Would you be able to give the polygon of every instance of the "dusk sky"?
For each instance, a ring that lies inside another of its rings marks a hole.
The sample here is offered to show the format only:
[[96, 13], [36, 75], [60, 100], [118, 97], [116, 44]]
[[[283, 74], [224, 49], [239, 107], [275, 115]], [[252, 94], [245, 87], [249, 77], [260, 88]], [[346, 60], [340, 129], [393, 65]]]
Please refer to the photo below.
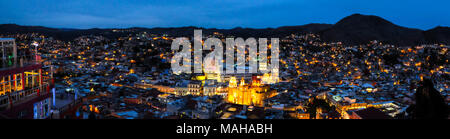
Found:
[[311, 23], [326, 23], [333, 24], [346, 16], [356, 13], [379, 16], [399, 25], [412, 28], [429, 29], [439, 26], [450, 26], [450, 16], [448, 8], [450, 1], [446, 0], [214, 0], [173, 0], [169, 1], [157, 0], [74, 0], [70, 1], [62, 0], [0, 0], [0, 24], [12, 23], [22, 25], [35, 25], [62, 28], [116, 28], [139, 27], [169, 27], [192, 26], [211, 28], [223, 28], [246, 27], [257, 28], [276, 27], [290, 25], [301, 25]]

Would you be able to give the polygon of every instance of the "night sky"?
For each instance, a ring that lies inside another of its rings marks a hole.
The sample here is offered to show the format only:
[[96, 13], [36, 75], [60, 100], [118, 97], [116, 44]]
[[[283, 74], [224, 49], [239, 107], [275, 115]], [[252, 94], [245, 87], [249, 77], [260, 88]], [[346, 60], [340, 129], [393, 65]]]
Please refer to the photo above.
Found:
[[116, 28], [139, 27], [169, 27], [192, 26], [211, 28], [223, 28], [246, 27], [257, 28], [276, 27], [288, 25], [301, 25], [311, 23], [326, 23], [333, 24], [346, 16], [357, 13], [380, 16], [396, 24], [407, 27], [423, 29], [429, 29], [439, 26], [450, 26], [449, 0], [214, 0], [172, 0], [170, 1], [158, 0], [74, 0], [70, 1], [62, 0], [0, 0], [0, 24], [12, 23], [22, 25], [35, 25], [62, 28]]

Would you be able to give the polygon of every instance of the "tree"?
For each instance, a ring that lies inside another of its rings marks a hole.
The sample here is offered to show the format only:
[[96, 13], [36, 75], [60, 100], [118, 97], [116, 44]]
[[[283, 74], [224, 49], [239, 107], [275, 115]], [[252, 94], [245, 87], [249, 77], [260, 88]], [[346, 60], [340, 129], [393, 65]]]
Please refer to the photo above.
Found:
[[415, 94], [415, 105], [411, 105], [409, 109], [410, 110], [412, 114], [412, 118], [417, 119], [447, 119], [448, 117], [448, 107], [443, 97], [434, 87], [433, 82], [429, 79], [424, 79], [423, 81], [418, 84], [420, 84]]

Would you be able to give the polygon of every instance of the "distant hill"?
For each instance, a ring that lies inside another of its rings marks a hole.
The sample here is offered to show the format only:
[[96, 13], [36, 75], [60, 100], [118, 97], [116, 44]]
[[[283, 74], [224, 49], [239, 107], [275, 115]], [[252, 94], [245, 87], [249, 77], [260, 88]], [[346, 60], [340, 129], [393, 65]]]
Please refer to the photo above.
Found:
[[[137, 31], [145, 31], [149, 33], [156, 34], [167, 34], [171, 36], [193, 36], [194, 29], [202, 29], [204, 34], [211, 34], [214, 32], [218, 32], [222, 33], [227, 36], [233, 36], [246, 38], [251, 37], [283, 37], [290, 34], [295, 33], [303, 33], [316, 32], [333, 26], [329, 24], [307, 24], [309, 25], [297, 26], [290, 26], [280, 27], [275, 29], [271, 28], [260, 29], [246, 28], [241, 28], [239, 27], [231, 29], [221, 29], [209, 28], [209, 29], [190, 26], [188, 27], [164, 28], [142, 28], [138, 27], [128, 28], [126, 29]], [[50, 28], [38, 26], [23, 26], [12, 24], [0, 24], [0, 34], [23, 33], [40, 33], [57, 38], [63, 40], [72, 40], [77, 37], [84, 35], [103, 35], [107, 37], [115, 37], [119, 36], [128, 35], [128, 33], [124, 32], [113, 32], [114, 29], [100, 29], [96, 28], [92, 29], [70, 29], [66, 28], [62, 29]]]
[[230, 29], [203, 28], [196, 27], [190, 26], [191, 27], [168, 28], [138, 28], [142, 31], [146, 31], [150, 33], [159, 34], [168, 34], [172, 36], [193, 36], [194, 29], [202, 29], [203, 34], [211, 34], [214, 32], [219, 32], [227, 36], [233, 36], [246, 38], [251, 37], [283, 37], [289, 35], [293, 33], [303, 33], [316, 32], [333, 26], [329, 24], [306, 24], [308, 25], [294, 26], [285, 26], [277, 28], [268, 28], [260, 29], [248, 28], [244, 28], [238, 27]]
[[0, 32], [3, 33], [19, 33], [36, 32], [44, 32], [51, 33], [59, 31], [58, 29], [50, 28], [39, 26], [22, 26], [14, 24], [1, 24], [0, 27]]
[[84, 35], [87, 35], [92, 34], [97, 35], [110, 31], [110, 29], [84, 29], [86, 30], [78, 29], [61, 29], [51, 28], [39, 26], [22, 26], [14, 24], [1, 24], [0, 27], [0, 34], [4, 34], [25, 33], [39, 33], [54, 37], [63, 40], [72, 40], [77, 37]]
[[422, 30], [416, 29], [407, 28], [396, 25], [386, 20], [376, 16], [372, 16], [357, 14], [356, 14], [346, 17], [338, 22], [332, 27], [328, 29], [321, 31], [320, 34], [324, 40], [329, 41], [341, 41], [348, 44], [361, 44], [366, 43], [373, 40], [378, 40], [386, 43], [402, 45], [412, 45], [425, 43], [425, 37]]
[[437, 27], [435, 28], [434, 28], [424, 32], [425, 38], [429, 43], [439, 43], [450, 44], [450, 28], [448, 27]]
[[292, 32], [311, 32], [315, 33], [323, 30], [331, 28], [334, 25], [330, 24], [319, 24], [311, 23], [313, 24], [308, 24], [300, 26], [285, 26], [277, 28], [277, 30], [281, 31]]
[[[295, 33], [316, 33], [322, 36], [322, 39], [326, 41], [333, 42], [340, 41], [346, 44], [364, 44], [374, 40], [378, 40], [386, 43], [407, 46], [422, 44], [429, 44], [442, 43], [450, 45], [450, 27], [437, 27], [433, 29], [425, 31], [417, 29], [402, 27], [394, 24], [380, 17], [369, 15], [354, 14], [344, 18], [335, 24], [310, 24], [298, 26], [286, 26], [275, 28], [256, 29], [252, 28], [243, 28], [239, 27], [231, 29], [200, 28], [191, 26], [187, 27], [161, 28], [145, 28], [135, 27], [126, 29], [136, 31], [145, 31], [154, 34], [166, 34], [177, 37], [180, 36], [193, 36], [193, 29], [202, 29], [204, 34], [211, 34], [214, 32], [219, 32], [227, 36], [233, 36], [246, 38], [251, 37], [264, 37], [268, 38], [273, 37], [283, 37]], [[39, 26], [23, 26], [12, 24], [0, 24], [0, 34], [23, 33], [28, 33], [32, 32], [39, 33], [54, 37], [58, 39], [68, 41], [83, 35], [102, 35], [108, 38], [113, 38], [130, 34], [126, 32], [113, 32], [113, 29], [101, 29], [97, 28], [91, 29], [75, 29], [63, 28], [65, 29], [50, 28]]]

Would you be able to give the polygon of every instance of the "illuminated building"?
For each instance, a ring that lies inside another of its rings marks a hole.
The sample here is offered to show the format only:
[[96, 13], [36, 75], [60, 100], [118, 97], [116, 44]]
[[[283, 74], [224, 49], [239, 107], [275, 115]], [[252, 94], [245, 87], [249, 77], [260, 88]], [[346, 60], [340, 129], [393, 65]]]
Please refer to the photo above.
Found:
[[203, 95], [208, 96], [212, 96], [216, 95], [216, 91], [217, 87], [214, 81], [216, 80], [207, 80], [206, 79], [205, 84], [203, 87]]
[[11, 38], [0, 38], [0, 54], [2, 55], [1, 59], [0, 78], [0, 113], [7, 118], [11, 118], [42, 119], [47, 118], [50, 114], [50, 83], [48, 83], [49, 78], [43, 76], [42, 64], [38, 63], [20, 52], [18, 56], [17, 47], [15, 44], [15, 39]]
[[239, 86], [237, 86], [237, 82], [236, 82], [234, 77], [232, 77], [230, 81], [230, 84], [228, 88], [228, 94], [226, 98], [226, 101], [230, 103], [238, 104], [243, 105], [264, 106], [264, 100], [272, 97], [276, 95], [277, 94], [274, 90], [270, 90], [270, 86], [255, 86], [247, 85], [246, 86], [245, 81], [242, 77]]
[[279, 82], [278, 75], [277, 73], [271, 74], [266, 73], [264, 74], [263, 75], [261, 80], [262, 84], [273, 84]]
[[295, 113], [294, 116], [295, 118], [300, 119], [310, 119], [310, 114], [308, 113]]
[[208, 64], [207, 63], [203, 69], [202, 69], [205, 75], [206, 79], [215, 80], [219, 81], [217, 82], [221, 82], [223, 81], [223, 77], [222, 74], [223, 74], [220, 70], [220, 69], [213, 60], [210, 60]]
[[188, 95], [189, 91], [188, 84], [187, 82], [178, 82], [175, 87], [175, 95], [180, 96]]
[[244, 78], [241, 78], [240, 85], [241, 87], [246, 85], [245, 82]]
[[224, 86], [221, 86], [217, 87], [215, 91], [216, 91], [216, 95], [225, 96], [229, 95], [228, 94], [228, 87]]
[[137, 83], [136, 82], [135, 87], [139, 88], [144, 89], [154, 88], [161, 92], [166, 93], [174, 94], [175, 90], [175, 88], [169, 86], [159, 85], [150, 84], [144, 83]]
[[201, 84], [202, 86], [201, 82], [192, 81], [188, 84], [188, 88], [189, 92], [187, 93], [194, 95], [201, 95], [202, 92], [200, 91], [202, 91]]
[[231, 77], [229, 83], [229, 87], [237, 87], [237, 81], [235, 77]]
[[182, 82], [178, 82], [175, 87], [175, 95], [181, 96], [190, 95], [201, 95], [202, 93], [202, 83], [199, 81], [188, 81], [186, 80]]
[[261, 79], [260, 78], [262, 77], [258, 76], [253, 76], [252, 79], [251, 86], [261, 86]]

